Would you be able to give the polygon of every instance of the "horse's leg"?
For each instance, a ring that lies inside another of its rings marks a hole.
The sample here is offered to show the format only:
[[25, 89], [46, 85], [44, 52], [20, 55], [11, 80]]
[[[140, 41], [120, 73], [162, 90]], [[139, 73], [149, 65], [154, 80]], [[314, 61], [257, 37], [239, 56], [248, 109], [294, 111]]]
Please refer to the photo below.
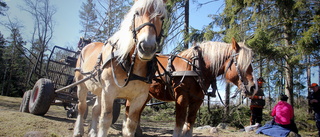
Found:
[[91, 126], [89, 134], [90, 137], [96, 137], [97, 135], [97, 127], [99, 122], [98, 119], [99, 121], [99, 116], [101, 112], [101, 98], [100, 96], [96, 96], [96, 100], [94, 105], [92, 109], [92, 119]]
[[82, 136], [84, 133], [84, 126], [83, 128], [84, 120], [84, 115], [86, 111], [87, 107], [87, 101], [86, 103], [87, 93], [86, 88], [83, 87], [86, 85], [82, 84], [79, 84], [77, 87], [78, 91], [77, 89], [78, 102], [79, 100], [78, 107], [78, 114], [77, 119], [75, 123], [74, 131], [74, 135], [72, 136], [79, 137], [77, 136]]
[[117, 92], [111, 89], [113, 88], [109, 87], [108, 90], [104, 89], [101, 94], [101, 111], [99, 125], [98, 133], [98, 137], [106, 137], [108, 133], [108, 131], [112, 123], [112, 119], [113, 115], [112, 114], [113, 108], [113, 104], [115, 97], [110, 94], [115, 92]]
[[197, 113], [203, 101], [197, 99], [197, 101], [189, 101], [193, 103], [191, 104], [190, 102], [188, 112], [187, 121], [184, 125], [183, 130], [183, 136], [188, 137], [192, 137], [194, 123], [195, 123]]
[[142, 109], [140, 110], [138, 123], [136, 131], [135, 136], [142, 136], [143, 135], [141, 125], [140, 127], [141, 117], [142, 111], [143, 111], [148, 101], [150, 101], [152, 97], [149, 95], [148, 96], [148, 97], [143, 106], [142, 105]]
[[[173, 137], [179, 137], [183, 136], [182, 131], [183, 126], [185, 122], [187, 110], [187, 100], [184, 99], [187, 98], [183, 96], [185, 95], [180, 95], [182, 94], [178, 95], [177, 94], [176, 103], [176, 124], [174, 130]], [[178, 93], [177, 91], [176, 93]]]
[[145, 102], [148, 96], [148, 94], [143, 94], [133, 99], [129, 100], [130, 102], [130, 107], [127, 118], [126, 119], [123, 123], [123, 126], [122, 133], [124, 137], [133, 137], [135, 134], [136, 129], [140, 119], [140, 115]]

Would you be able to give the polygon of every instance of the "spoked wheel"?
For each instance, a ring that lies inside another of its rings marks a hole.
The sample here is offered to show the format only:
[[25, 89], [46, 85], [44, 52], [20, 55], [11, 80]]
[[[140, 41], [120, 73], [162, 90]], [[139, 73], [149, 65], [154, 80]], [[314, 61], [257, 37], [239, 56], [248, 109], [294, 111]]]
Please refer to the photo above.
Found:
[[42, 115], [46, 114], [49, 109], [50, 106], [55, 97], [54, 86], [53, 82], [51, 80], [43, 78], [40, 78], [36, 83], [32, 91], [30, 98], [29, 105], [29, 109], [30, 113], [37, 115]]
[[23, 97], [20, 107], [19, 111], [22, 112], [30, 113], [29, 112], [29, 103], [31, 92], [33, 90], [29, 90], [25, 92], [23, 96]]

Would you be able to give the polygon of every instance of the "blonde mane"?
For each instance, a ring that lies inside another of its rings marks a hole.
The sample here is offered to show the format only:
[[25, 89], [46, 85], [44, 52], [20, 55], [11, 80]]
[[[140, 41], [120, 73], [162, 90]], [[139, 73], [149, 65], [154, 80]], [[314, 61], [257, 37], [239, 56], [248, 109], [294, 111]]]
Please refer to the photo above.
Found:
[[[119, 51], [119, 55], [118, 60], [123, 60], [128, 54], [134, 46], [135, 44], [133, 37], [132, 30], [133, 29], [132, 23], [134, 15], [138, 10], [141, 15], [143, 15], [147, 13], [147, 12], [151, 13], [150, 17], [153, 18], [160, 15], [161, 16], [166, 16], [166, 7], [165, 3], [161, 0], [139, 0], [138, 2], [137, 0], [129, 11], [130, 12], [126, 14], [124, 19], [120, 26], [120, 28], [109, 40], [109, 42], [113, 43], [117, 43], [117, 48]], [[134, 26], [134, 27], [138, 27], [139, 26]]]
[[[214, 75], [218, 76], [218, 71], [219, 69], [223, 64], [231, 55], [233, 50], [231, 49], [232, 45], [229, 43], [207, 41], [209, 42], [204, 42], [199, 45], [203, 57], [205, 57], [209, 60], [211, 69], [213, 70]], [[245, 75], [246, 71], [251, 63], [253, 54], [252, 50], [244, 45], [244, 43], [238, 43], [241, 48], [237, 59], [238, 66], [241, 74], [243, 76]], [[189, 48], [181, 53], [180, 55], [184, 57], [189, 58], [193, 57], [195, 51], [194, 48]]]

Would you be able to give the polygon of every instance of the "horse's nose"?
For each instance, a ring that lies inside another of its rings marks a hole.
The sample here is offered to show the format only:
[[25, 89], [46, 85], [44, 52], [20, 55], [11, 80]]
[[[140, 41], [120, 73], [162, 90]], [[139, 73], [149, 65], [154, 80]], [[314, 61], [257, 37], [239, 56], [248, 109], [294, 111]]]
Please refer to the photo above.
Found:
[[156, 51], [156, 44], [155, 42], [145, 41], [140, 41], [139, 46], [139, 52], [144, 53], [142, 54], [152, 53]]
[[141, 59], [148, 60], [152, 59], [152, 58], [154, 55], [156, 51], [157, 42], [156, 44], [156, 42], [148, 41], [142, 40], [144, 41], [140, 41], [138, 45], [138, 51], [140, 52], [138, 52]]

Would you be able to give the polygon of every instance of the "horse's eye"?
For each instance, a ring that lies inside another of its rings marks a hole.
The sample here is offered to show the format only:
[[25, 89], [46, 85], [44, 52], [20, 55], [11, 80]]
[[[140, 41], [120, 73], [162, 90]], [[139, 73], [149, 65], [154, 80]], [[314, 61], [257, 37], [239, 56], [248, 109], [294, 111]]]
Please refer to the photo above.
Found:
[[137, 12], [136, 10], [135, 15], [139, 16], [140, 14], [138, 10]]
[[162, 21], [166, 18], [163, 16], [160, 18], [161, 20]]

